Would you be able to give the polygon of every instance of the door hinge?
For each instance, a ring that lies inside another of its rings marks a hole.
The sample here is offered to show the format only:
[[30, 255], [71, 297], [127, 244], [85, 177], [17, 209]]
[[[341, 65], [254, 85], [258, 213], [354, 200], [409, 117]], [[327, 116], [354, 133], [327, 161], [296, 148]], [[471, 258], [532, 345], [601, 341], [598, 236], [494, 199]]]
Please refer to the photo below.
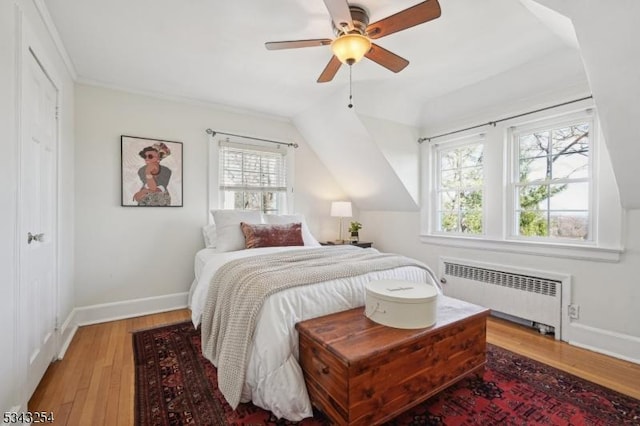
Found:
[[56, 315], [54, 325], [54, 329], [55, 331], [59, 331], [59, 317], [57, 316]]
[[58, 120], [59, 118], [59, 106], [56, 106], [55, 109], [55, 119]]

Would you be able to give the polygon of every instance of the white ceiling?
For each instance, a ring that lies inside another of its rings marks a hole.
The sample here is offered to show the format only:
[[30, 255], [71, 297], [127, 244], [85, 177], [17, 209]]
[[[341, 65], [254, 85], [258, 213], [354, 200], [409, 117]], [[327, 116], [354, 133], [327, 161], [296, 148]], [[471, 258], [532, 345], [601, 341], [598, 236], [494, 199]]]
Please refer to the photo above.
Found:
[[[46, 0], [47, 7], [75, 67], [80, 82], [191, 99], [285, 117], [294, 117], [329, 96], [344, 96], [346, 106], [348, 93], [348, 68], [344, 65], [331, 83], [320, 84], [315, 81], [332, 55], [328, 46], [267, 52], [263, 42], [284, 40], [332, 37], [330, 18], [322, 0], [237, 1], [189, 0]], [[379, 45], [409, 60], [411, 64], [401, 73], [395, 74], [366, 59], [353, 67], [355, 105], [368, 114], [421, 126], [426, 118], [419, 113], [433, 100], [503, 74], [507, 75], [527, 68], [526, 64], [539, 62], [559, 51], [568, 49], [577, 52], [575, 43], [560, 29], [556, 19], [545, 19], [546, 12], [540, 12], [540, 6], [532, 7], [530, 0], [440, 0], [443, 15], [435, 20], [377, 40]], [[360, 0], [356, 2], [368, 9], [373, 22], [418, 3], [414, 0]], [[575, 74], [575, 67], [570, 67], [568, 74]]]

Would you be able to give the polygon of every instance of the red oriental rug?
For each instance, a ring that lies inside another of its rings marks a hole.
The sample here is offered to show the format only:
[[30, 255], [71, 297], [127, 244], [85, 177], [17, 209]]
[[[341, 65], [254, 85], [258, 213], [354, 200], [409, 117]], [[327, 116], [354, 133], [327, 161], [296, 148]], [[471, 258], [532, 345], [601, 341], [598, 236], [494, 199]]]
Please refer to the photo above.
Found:
[[[465, 379], [389, 422], [390, 425], [583, 425], [603, 426], [640, 425], [640, 401], [605, 388], [556, 369], [489, 344], [487, 349], [487, 366], [483, 379], [471, 377]], [[297, 424], [305, 426], [328, 425], [329, 421], [318, 411], [313, 418], [298, 423], [275, 418], [271, 413], [249, 403], [240, 405], [235, 411], [230, 408], [217, 388], [217, 369], [201, 355], [200, 335], [189, 321], [134, 333], [133, 338], [135, 365], [135, 425], [145, 426], [156, 425], [288, 425]]]

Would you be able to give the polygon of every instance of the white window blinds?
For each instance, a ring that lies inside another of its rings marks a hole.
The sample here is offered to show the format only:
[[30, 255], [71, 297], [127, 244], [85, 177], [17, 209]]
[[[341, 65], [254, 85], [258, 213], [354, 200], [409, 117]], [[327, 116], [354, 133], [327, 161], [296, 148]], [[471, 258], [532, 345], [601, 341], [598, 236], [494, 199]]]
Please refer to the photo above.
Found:
[[283, 192], [287, 190], [285, 150], [256, 147], [248, 147], [228, 142], [220, 142], [220, 190], [227, 191], [256, 191]]
[[287, 163], [286, 159], [287, 149], [240, 144], [227, 141], [221, 141], [219, 147], [219, 184], [221, 207], [229, 209], [252, 210], [259, 210], [266, 213], [284, 213], [287, 209]]

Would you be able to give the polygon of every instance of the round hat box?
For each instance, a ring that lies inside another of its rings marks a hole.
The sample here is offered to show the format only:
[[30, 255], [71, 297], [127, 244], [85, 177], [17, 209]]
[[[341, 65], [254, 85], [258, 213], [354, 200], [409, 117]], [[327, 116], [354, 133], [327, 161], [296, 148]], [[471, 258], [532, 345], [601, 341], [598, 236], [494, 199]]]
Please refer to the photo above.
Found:
[[375, 280], [365, 284], [365, 315], [373, 321], [386, 326], [405, 329], [415, 329], [429, 327], [436, 323], [437, 301], [438, 292], [435, 287], [429, 284], [398, 280]]

